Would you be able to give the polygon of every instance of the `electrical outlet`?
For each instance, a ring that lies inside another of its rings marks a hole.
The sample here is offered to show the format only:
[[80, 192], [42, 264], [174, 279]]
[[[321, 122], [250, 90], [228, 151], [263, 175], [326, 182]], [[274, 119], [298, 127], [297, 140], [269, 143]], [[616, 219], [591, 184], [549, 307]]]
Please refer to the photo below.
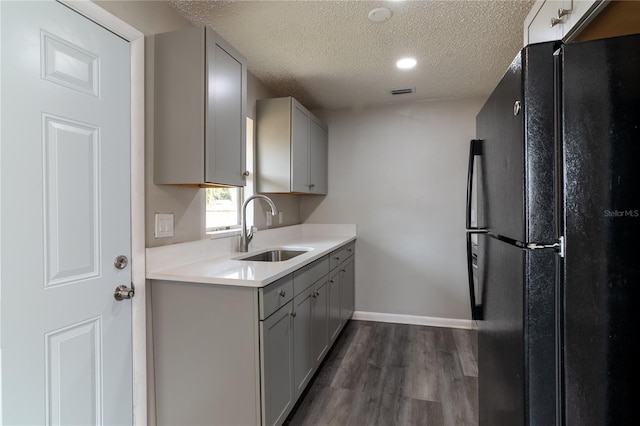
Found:
[[159, 238], [174, 237], [174, 214], [163, 214], [155, 213], [155, 238]]

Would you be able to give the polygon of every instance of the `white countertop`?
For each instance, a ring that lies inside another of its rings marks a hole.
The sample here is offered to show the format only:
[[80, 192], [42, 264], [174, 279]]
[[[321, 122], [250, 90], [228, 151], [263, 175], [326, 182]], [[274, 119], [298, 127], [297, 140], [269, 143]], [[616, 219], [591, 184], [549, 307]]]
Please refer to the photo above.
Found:
[[[345, 244], [356, 239], [356, 225], [304, 224], [260, 231], [256, 233], [247, 253], [241, 253], [235, 250], [239, 238], [235, 237], [196, 241], [146, 249], [147, 279], [189, 282], [250, 287], [262, 287], [318, 259]], [[289, 260], [278, 262], [246, 261], [237, 259], [272, 248], [300, 249], [309, 250]]]

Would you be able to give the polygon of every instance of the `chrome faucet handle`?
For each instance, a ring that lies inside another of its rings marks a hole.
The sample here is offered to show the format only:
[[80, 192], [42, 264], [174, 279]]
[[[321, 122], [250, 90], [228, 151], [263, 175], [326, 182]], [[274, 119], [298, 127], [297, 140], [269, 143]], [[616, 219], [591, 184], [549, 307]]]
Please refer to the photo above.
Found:
[[258, 231], [258, 230], [256, 226], [251, 226], [247, 232], [246, 239], [248, 244], [251, 241], [254, 236], [254, 233]]

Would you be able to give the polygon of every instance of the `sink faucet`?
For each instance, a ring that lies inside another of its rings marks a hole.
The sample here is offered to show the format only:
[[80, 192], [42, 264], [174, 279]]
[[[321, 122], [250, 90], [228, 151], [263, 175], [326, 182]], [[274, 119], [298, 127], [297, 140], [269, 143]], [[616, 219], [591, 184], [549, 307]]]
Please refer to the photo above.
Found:
[[278, 214], [278, 210], [276, 206], [272, 200], [268, 197], [264, 195], [254, 195], [247, 198], [243, 204], [242, 208], [241, 223], [240, 251], [241, 252], [248, 252], [248, 246], [251, 241], [253, 237], [253, 229], [247, 231], [246, 224], [246, 209], [247, 205], [251, 200], [259, 198], [264, 200], [268, 202], [271, 208], [271, 212], [274, 217]]

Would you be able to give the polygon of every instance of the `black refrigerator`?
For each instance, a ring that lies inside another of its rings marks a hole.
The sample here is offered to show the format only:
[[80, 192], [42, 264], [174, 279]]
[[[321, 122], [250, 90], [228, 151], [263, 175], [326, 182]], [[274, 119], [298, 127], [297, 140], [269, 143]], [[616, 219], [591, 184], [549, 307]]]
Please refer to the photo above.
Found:
[[638, 300], [640, 271], [640, 35], [576, 43], [550, 42], [526, 46], [516, 57], [477, 116], [476, 139], [471, 141], [467, 190], [467, 247], [471, 312], [478, 325], [479, 418], [480, 426], [553, 425], [618, 425], [635, 424], [631, 377], [637, 366], [638, 321], [632, 311]]

